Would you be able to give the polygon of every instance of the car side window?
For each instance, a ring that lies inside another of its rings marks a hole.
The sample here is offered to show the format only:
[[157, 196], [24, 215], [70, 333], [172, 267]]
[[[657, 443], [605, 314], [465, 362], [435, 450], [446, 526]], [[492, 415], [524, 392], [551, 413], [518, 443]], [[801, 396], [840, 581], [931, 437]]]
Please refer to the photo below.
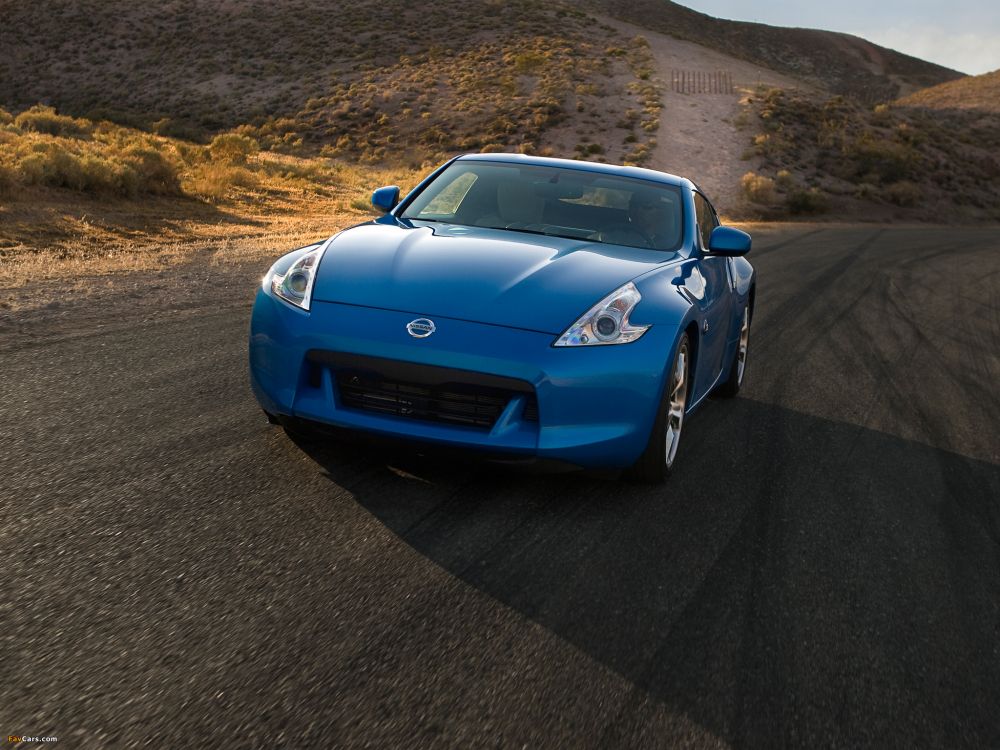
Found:
[[702, 248], [707, 249], [710, 236], [713, 229], [720, 224], [714, 209], [705, 197], [699, 193], [695, 191], [694, 198], [696, 210], [696, 216], [700, 234]]

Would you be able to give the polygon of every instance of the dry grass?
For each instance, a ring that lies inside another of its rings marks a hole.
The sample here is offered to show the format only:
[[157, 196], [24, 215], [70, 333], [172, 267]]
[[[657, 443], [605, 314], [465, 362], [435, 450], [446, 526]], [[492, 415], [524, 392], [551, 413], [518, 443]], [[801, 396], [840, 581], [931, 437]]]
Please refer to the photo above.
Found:
[[961, 79], [918, 91], [897, 101], [897, 105], [937, 109], [977, 110], [1000, 113], [1000, 70], [989, 73]]
[[[220, 258], [276, 256], [299, 241], [315, 240], [348, 225], [371, 218], [369, 198], [372, 188], [391, 183], [409, 189], [421, 176], [412, 170], [346, 166], [321, 157], [308, 159], [271, 153], [252, 154], [253, 148], [241, 141], [237, 158], [229, 152], [120, 127], [77, 119], [79, 134], [72, 137], [22, 130], [11, 122], [0, 126], [0, 284], [10, 290], [38, 280], [166, 267], [207, 248]], [[118, 180], [125, 169], [134, 170], [142, 190], [120, 190]], [[172, 188], [160, 189], [169, 177]], [[96, 173], [103, 182], [92, 182]]]
[[9, 196], [22, 189], [34, 186], [60, 187], [88, 193], [133, 198], [141, 194], [175, 194], [179, 192], [178, 175], [185, 161], [178, 151], [161, 139], [106, 123], [94, 123], [88, 120], [61, 116], [50, 108], [35, 107], [20, 114], [9, 123], [0, 125], [0, 189]]

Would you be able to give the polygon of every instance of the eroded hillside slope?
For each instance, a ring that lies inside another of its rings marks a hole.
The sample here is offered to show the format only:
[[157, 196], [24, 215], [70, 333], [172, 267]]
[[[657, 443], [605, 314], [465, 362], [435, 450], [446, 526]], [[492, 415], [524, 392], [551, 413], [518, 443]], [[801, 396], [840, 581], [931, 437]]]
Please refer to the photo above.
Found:
[[791, 75], [835, 93], [854, 97], [868, 103], [886, 101], [922, 88], [963, 77], [959, 72], [873, 44], [859, 37], [816, 29], [790, 28], [715, 18], [666, 0], [587, 0], [588, 7], [616, 18], [699, 44], [785, 74]]

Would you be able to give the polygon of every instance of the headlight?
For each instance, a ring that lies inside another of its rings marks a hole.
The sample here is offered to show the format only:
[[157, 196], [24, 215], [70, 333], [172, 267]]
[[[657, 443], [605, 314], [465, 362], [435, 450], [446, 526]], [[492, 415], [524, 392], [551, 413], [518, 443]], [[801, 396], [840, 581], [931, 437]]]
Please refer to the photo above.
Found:
[[630, 343], [641, 337], [650, 326], [632, 326], [629, 321], [629, 316], [642, 297], [633, 282], [629, 282], [597, 303], [559, 337], [553, 346], [581, 346]]
[[293, 305], [307, 311], [310, 309], [311, 296], [317, 269], [320, 261], [330, 241], [329, 239], [316, 249], [306, 253], [299, 258], [282, 274], [275, 270], [281, 263], [276, 264], [264, 279], [265, 287], [269, 287], [272, 293]]

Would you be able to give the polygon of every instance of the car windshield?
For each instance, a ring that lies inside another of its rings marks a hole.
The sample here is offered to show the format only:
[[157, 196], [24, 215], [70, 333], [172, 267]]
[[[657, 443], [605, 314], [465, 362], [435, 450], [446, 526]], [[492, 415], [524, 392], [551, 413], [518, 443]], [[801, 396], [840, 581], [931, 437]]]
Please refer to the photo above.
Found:
[[682, 229], [681, 193], [677, 187], [650, 181], [569, 168], [462, 160], [453, 163], [432, 181], [404, 211], [401, 218], [524, 232], [666, 251], [676, 250], [681, 245]]

